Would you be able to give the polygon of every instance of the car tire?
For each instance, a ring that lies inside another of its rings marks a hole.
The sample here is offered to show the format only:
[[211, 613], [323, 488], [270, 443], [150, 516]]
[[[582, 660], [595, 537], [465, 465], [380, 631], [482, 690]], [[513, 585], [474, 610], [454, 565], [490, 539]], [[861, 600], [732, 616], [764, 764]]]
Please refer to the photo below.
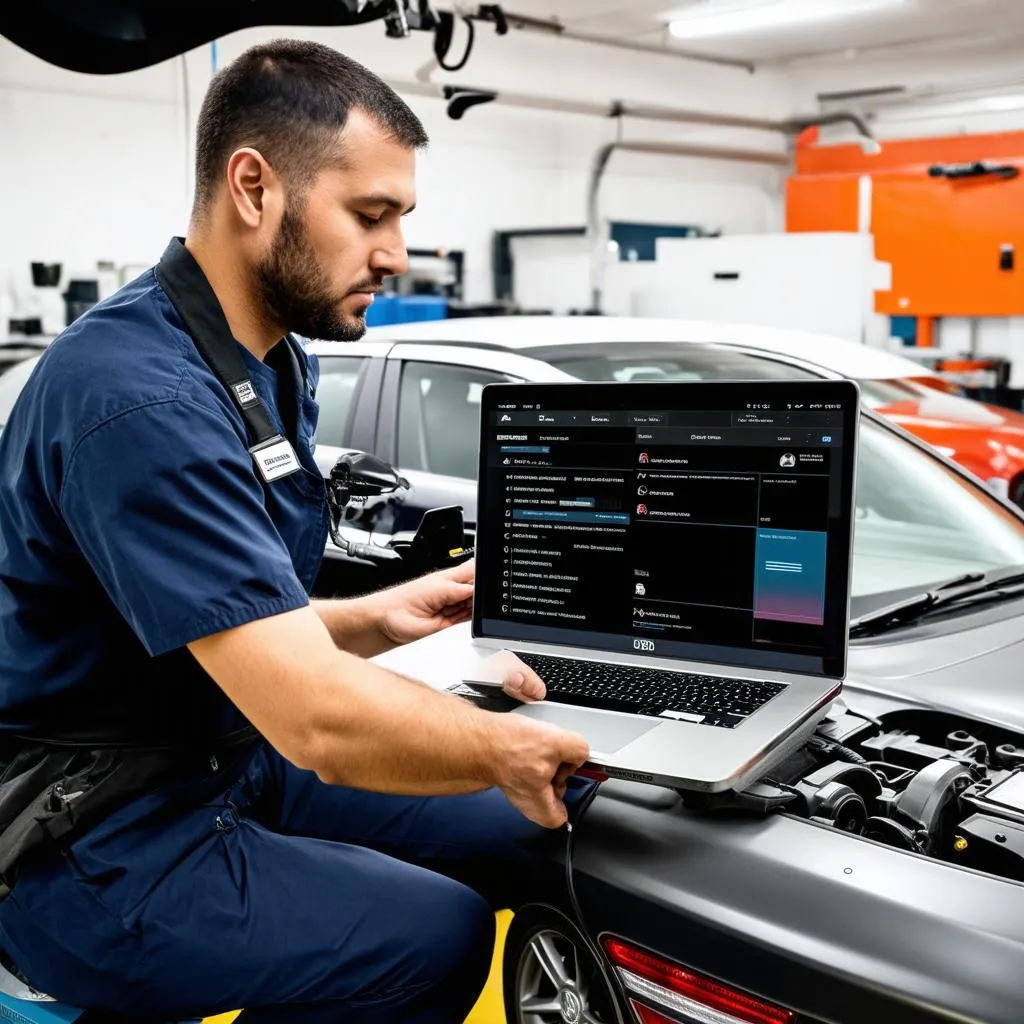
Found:
[[506, 938], [503, 966], [503, 986], [506, 1021], [510, 1024], [623, 1024], [617, 997], [604, 964], [576, 926], [563, 914], [546, 905], [530, 905], [517, 912], [512, 921]]

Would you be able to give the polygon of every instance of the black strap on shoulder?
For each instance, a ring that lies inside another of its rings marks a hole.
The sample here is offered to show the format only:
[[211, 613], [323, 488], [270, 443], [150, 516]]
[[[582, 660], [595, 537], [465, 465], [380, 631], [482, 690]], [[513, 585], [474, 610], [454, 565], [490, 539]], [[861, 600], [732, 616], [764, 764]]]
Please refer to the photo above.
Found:
[[280, 436], [270, 416], [253, 386], [220, 304], [204, 273], [181, 239], [173, 238], [155, 269], [156, 278], [181, 318], [199, 353], [230, 394], [245, 422], [255, 446]]
[[50, 728], [45, 735], [0, 732], [0, 765], [10, 760], [13, 755], [26, 749], [43, 748], [49, 750], [108, 750], [132, 753], [147, 752], [160, 752], [175, 755], [197, 754], [206, 757], [213, 755], [222, 757], [263, 738], [253, 725], [247, 724], [225, 733], [209, 735], [174, 736], [170, 735], [148, 737], [143, 741], [126, 729], [112, 729], [108, 726], [89, 729], [76, 728]]

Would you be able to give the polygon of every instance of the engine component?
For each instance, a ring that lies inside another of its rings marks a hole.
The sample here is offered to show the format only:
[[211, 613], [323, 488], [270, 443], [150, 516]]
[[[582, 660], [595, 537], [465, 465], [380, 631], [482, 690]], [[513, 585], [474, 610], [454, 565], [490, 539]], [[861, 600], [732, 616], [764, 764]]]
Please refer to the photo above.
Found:
[[999, 775], [994, 779], [981, 782], [964, 793], [963, 800], [980, 812], [999, 817], [1006, 817], [1024, 826], [1024, 770], [1018, 769], [1004, 775]]
[[838, 782], [831, 782], [821, 787], [816, 794], [818, 802], [816, 813], [810, 816], [810, 820], [831, 826], [843, 831], [858, 834], [862, 832], [868, 816], [865, 802], [861, 796], [849, 786]]
[[974, 814], [960, 825], [953, 840], [951, 857], [955, 862], [997, 875], [1024, 881], [1024, 825], [1000, 819], [984, 814]]
[[906, 783], [915, 774], [914, 770], [880, 761], [868, 762], [868, 766], [884, 784], [892, 786], [899, 786]]
[[839, 743], [815, 735], [810, 738], [807, 744], [810, 749], [825, 759], [834, 757], [846, 762], [863, 765], [867, 763], [866, 759], [855, 751]]
[[923, 840], [906, 826], [888, 818], [876, 816], [867, 819], [863, 833], [866, 838], [872, 839], [907, 851], [919, 853], [923, 852]]
[[947, 734], [946, 743], [948, 748], [962, 758], [969, 758], [987, 764], [989, 760], [988, 746], [964, 730], [957, 730]]
[[685, 806], [692, 810], [708, 813], [723, 811], [744, 811], [751, 812], [763, 817], [776, 810], [781, 810], [799, 799], [799, 794], [791, 788], [784, 788], [767, 779], [755, 783], [740, 791], [729, 791], [713, 794], [703, 793], [691, 790], [680, 790]]
[[914, 830], [925, 834], [924, 852], [930, 853], [945, 849], [947, 840], [959, 815], [959, 796], [975, 781], [970, 770], [958, 761], [946, 759], [934, 762], [917, 773], [896, 802], [895, 809], [899, 818]]
[[858, 737], [869, 732], [877, 730], [877, 724], [858, 714], [851, 712], [841, 705], [841, 698], [834, 701], [829, 714], [818, 726], [816, 730], [816, 734], [837, 743], [849, 746], [856, 743]]
[[853, 765], [840, 761], [828, 764], [807, 775], [793, 786], [802, 799], [800, 810], [806, 817], [832, 825], [844, 831], [860, 833], [868, 816], [868, 806], [873, 804], [882, 792], [882, 783], [867, 766]]
[[[919, 735], [892, 730], [864, 740], [859, 744], [865, 751], [876, 753], [879, 760], [919, 770], [936, 761], [950, 758], [950, 750], [945, 748], [922, 742]], [[970, 757], [958, 753], [954, 755], [958, 760], [969, 761]]]
[[1024, 749], [1018, 747], [1010, 743], [1005, 743], [996, 747], [995, 752], [995, 759], [1001, 766], [1009, 768], [1016, 768], [1024, 766]]

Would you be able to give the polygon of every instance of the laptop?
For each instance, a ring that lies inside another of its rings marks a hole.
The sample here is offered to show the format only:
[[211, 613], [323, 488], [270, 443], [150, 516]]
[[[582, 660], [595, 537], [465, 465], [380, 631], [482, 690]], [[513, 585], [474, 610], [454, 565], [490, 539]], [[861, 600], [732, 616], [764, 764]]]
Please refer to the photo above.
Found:
[[[761, 776], [810, 736], [842, 689], [847, 664], [853, 509], [859, 409], [858, 387], [850, 381], [809, 381], [490, 384], [482, 392], [476, 579], [472, 631], [478, 655], [508, 649], [540, 675], [549, 690], [545, 702], [514, 706], [513, 712], [580, 732], [591, 746], [590, 769], [611, 777], [712, 793], [741, 788]], [[502, 680], [489, 677], [486, 660], [454, 689], [484, 705]]]

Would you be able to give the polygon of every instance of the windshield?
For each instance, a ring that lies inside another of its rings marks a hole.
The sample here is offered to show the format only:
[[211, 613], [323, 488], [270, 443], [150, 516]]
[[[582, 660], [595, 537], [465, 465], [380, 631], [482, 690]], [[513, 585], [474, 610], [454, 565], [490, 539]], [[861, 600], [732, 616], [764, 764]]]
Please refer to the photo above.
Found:
[[621, 342], [617, 344], [573, 345], [531, 350], [529, 356], [542, 360], [579, 379], [591, 381], [619, 381], [664, 380], [687, 381], [745, 379], [790, 379], [813, 378], [817, 375], [795, 366], [742, 351], [716, 347], [710, 344]]
[[873, 421], [863, 417], [860, 435], [852, 590], [852, 613], [855, 617], [968, 572], [985, 572], [1024, 564], [1024, 523], [945, 465]]
[[38, 357], [33, 357], [16, 364], [9, 369], [0, 376], [0, 429], [6, 424], [14, 404], [24, 385], [38, 361]]
[[[952, 470], [900, 436], [864, 416], [861, 422], [852, 585], [852, 616], [859, 616], [968, 572], [983, 572], [1024, 564], [1024, 524]], [[695, 344], [623, 343], [619, 345], [561, 346], [530, 353], [581, 379], [603, 381], [807, 378], [814, 376], [801, 368], [744, 351]], [[972, 421], [995, 416], [982, 405], [912, 379], [860, 381], [863, 403], [871, 409], [913, 402], [930, 415]]]
[[928, 378], [919, 379], [907, 378], [903, 379], [867, 379], [859, 381], [862, 401], [868, 407], [886, 414], [912, 416], [936, 420], [945, 420], [981, 426], [1000, 426], [1004, 421], [1005, 417], [983, 404], [933, 386]]

